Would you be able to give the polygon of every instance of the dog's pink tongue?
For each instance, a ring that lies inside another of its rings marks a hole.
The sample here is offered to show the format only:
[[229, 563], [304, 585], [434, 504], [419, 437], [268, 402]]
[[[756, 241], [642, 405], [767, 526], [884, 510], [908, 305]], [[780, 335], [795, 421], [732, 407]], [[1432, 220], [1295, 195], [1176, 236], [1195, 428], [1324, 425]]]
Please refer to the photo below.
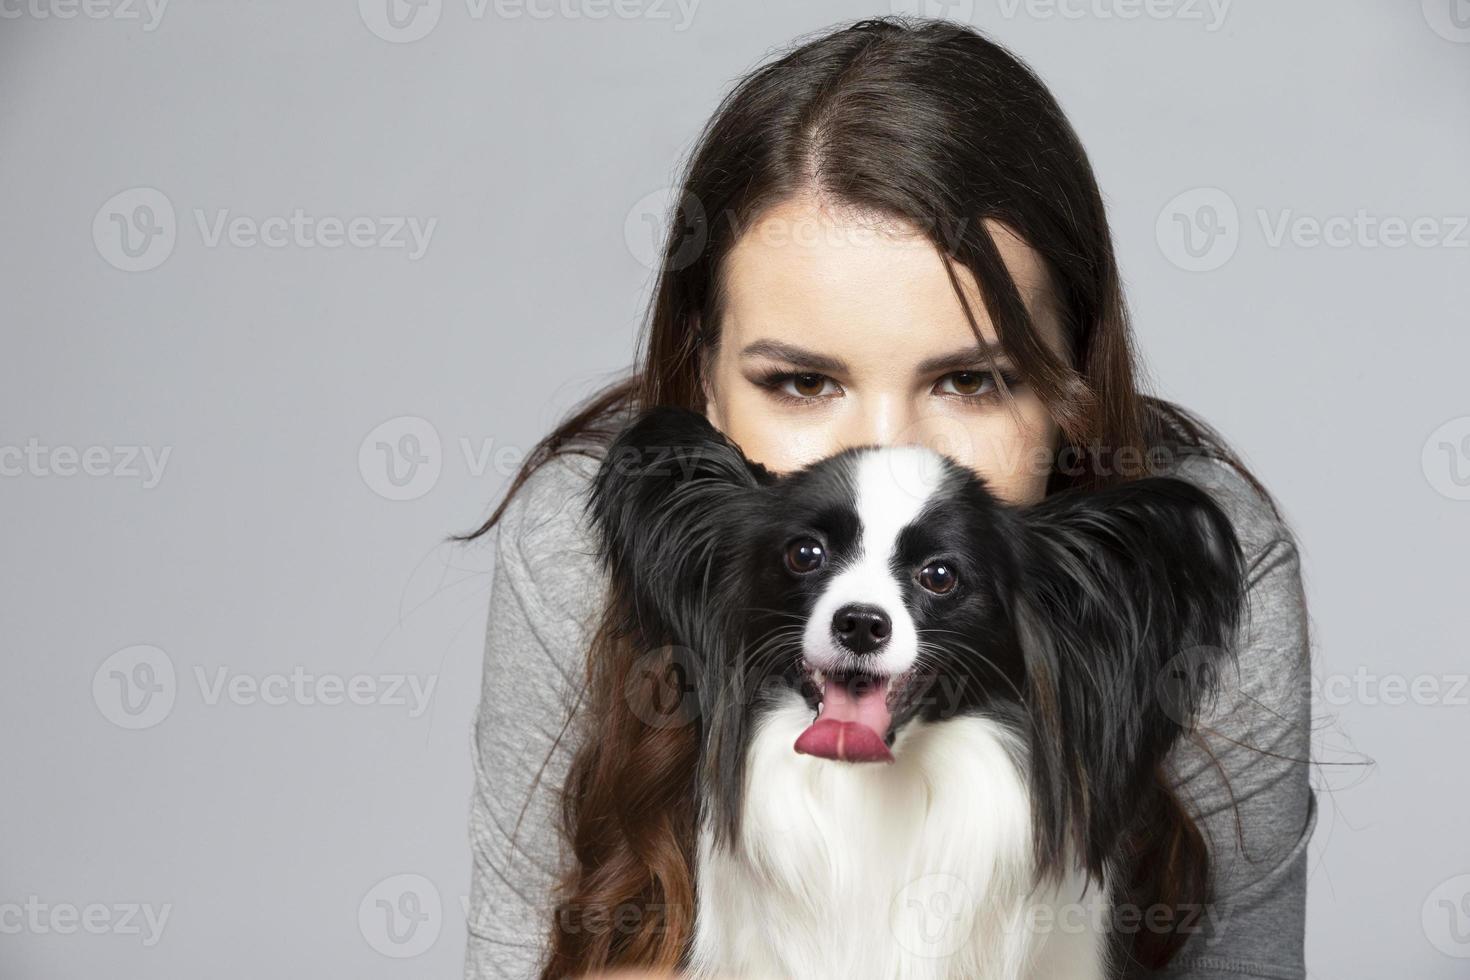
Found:
[[865, 680], [853, 685], [853, 691], [841, 683], [829, 679], [825, 683], [820, 717], [800, 735], [794, 746], [796, 752], [829, 759], [854, 762], [890, 762], [894, 759], [884, 739], [891, 722], [891, 716], [886, 703], [888, 686], [886, 680]]

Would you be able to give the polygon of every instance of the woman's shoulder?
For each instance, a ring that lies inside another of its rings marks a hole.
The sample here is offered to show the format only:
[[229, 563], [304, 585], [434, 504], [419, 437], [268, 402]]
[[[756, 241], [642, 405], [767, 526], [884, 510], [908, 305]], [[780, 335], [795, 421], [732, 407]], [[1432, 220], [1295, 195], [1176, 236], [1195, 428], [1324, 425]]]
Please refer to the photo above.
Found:
[[513, 494], [498, 525], [503, 540], [510, 539], [522, 550], [545, 544], [565, 543], [586, 534], [588, 527], [585, 520], [586, 493], [596, 473], [598, 461], [579, 453], [560, 453], [537, 465]]
[[[1182, 463], [1174, 473], [1209, 492], [1231, 519], [1243, 552], [1248, 592], [1238, 638], [1235, 644], [1236, 666], [1208, 719], [1220, 729], [1233, 732], [1243, 745], [1293, 747], [1287, 754], [1304, 757], [1308, 749], [1303, 740], [1309, 727], [1311, 634], [1297, 538], [1265, 494], [1236, 467], [1218, 458], [1194, 456]], [[1270, 770], [1253, 763], [1256, 774], [1269, 774]]]
[[1296, 537], [1274, 502], [1237, 467], [1216, 456], [1199, 453], [1183, 456], [1168, 473], [1205, 490], [1220, 505], [1235, 529], [1243, 552], [1248, 561], [1256, 560], [1267, 552], [1291, 552], [1294, 556], [1297, 546]]
[[496, 575], [506, 575], [520, 600], [540, 614], [542, 619], [571, 620], [585, 629], [598, 609], [603, 594], [599, 586], [603, 575], [586, 506], [587, 494], [599, 463], [588, 455], [565, 453], [553, 456], [536, 467], [513, 494], [497, 526]]

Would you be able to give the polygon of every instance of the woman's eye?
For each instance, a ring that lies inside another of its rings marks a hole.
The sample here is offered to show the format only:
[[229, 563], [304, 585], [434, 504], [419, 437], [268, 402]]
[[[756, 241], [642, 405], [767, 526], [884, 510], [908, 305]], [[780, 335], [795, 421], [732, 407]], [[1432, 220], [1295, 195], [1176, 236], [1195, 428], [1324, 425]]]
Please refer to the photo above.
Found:
[[834, 379], [816, 372], [783, 370], [773, 370], [751, 378], [753, 382], [768, 392], [770, 396], [786, 404], [805, 407], [815, 407], [843, 394], [841, 387]]
[[951, 591], [957, 583], [957, 577], [953, 568], [942, 562], [934, 562], [921, 569], [916, 577], [920, 585], [931, 593], [942, 595]]
[[827, 393], [826, 389], [832, 380], [823, 375], [814, 373], [800, 373], [788, 375], [784, 378], [782, 388], [788, 393], [798, 397], [807, 398], [819, 397]]
[[942, 393], [964, 396], [973, 396], [987, 394], [996, 387], [995, 377], [993, 373], [988, 371], [962, 371], [949, 374], [940, 380], [936, 388], [946, 389]]
[[804, 574], [817, 570], [825, 562], [825, 550], [820, 542], [811, 538], [800, 538], [790, 543], [786, 549], [785, 560], [788, 568], [798, 574]]

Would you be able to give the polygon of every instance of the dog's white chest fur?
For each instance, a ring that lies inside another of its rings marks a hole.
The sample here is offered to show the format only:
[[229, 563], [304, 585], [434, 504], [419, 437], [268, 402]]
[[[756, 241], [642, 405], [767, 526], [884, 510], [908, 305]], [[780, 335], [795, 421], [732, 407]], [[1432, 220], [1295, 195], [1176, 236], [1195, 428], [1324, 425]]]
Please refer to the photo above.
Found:
[[700, 834], [698, 915], [692, 961], [695, 976], [863, 980], [964, 978], [968, 980], [1100, 980], [1107, 975], [1104, 890], [1095, 880], [1084, 896], [1080, 873], [1044, 895], [1028, 894], [1032, 874], [1030, 802], [1011, 736], [1000, 726], [978, 717], [906, 726], [895, 745], [896, 763], [854, 765], [798, 755], [791, 746], [811, 720], [810, 709], [795, 695], [763, 718], [751, 744], [741, 839], [734, 848], [714, 848], [708, 826]]

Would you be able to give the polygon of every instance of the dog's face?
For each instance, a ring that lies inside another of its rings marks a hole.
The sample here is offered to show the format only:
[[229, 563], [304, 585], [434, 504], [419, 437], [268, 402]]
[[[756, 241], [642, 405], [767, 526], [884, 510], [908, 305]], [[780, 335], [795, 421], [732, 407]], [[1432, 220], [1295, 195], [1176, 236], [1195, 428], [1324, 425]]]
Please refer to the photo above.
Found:
[[625, 628], [652, 648], [673, 643], [687, 651], [699, 705], [704, 794], [728, 827], [737, 821], [749, 735], [774, 699], [804, 696], [814, 719], [791, 750], [831, 761], [819, 764], [891, 763], [897, 738], [907, 725], [980, 712], [1007, 724], [1026, 748], [1042, 849], [1060, 854], [1061, 827], [1084, 820], [1089, 840], [1115, 837], [1129, 803], [1181, 731], [1179, 704], [1165, 705], [1154, 695], [1161, 671], [1185, 649], [1228, 646], [1244, 591], [1241, 556], [1229, 521], [1204, 492], [1175, 479], [1149, 478], [1093, 494], [1059, 495], [1021, 509], [1002, 504], [971, 471], [922, 447], [853, 447], [782, 478], [751, 462], [698, 413], [660, 407], [647, 412], [615, 440], [590, 492], [602, 553], [627, 609]]
[[1006, 592], [1013, 580], [1012, 521], [974, 475], [935, 452], [915, 445], [885, 449], [855, 447], [783, 480], [770, 482], [759, 496], [763, 516], [745, 546], [736, 592], [749, 602], [745, 642], [731, 650], [723, 671], [745, 673], [751, 712], [783, 685], [799, 689], [812, 709], [814, 725], [793, 748], [801, 753], [848, 761], [889, 761], [898, 732], [915, 718], [936, 720], [1004, 698], [1018, 700], [1025, 668], [1005, 620]]

